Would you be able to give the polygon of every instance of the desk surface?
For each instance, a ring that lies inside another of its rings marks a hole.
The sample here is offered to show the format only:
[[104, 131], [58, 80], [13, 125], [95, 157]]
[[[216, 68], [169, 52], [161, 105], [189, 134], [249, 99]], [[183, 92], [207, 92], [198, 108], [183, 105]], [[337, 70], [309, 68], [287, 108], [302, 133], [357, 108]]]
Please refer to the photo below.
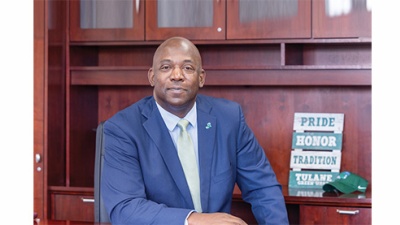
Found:
[[[349, 194], [324, 192], [321, 188], [290, 188], [286, 186], [282, 186], [282, 190], [285, 200], [286, 204], [298, 204], [319, 205], [323, 205], [327, 206], [330, 205], [341, 206], [364, 207], [372, 207], [372, 193], [371, 189], [367, 189], [367, 193], [356, 192]], [[234, 201], [242, 201], [241, 195], [239, 191], [234, 192]]]
[[299, 188], [293, 188], [283, 187], [283, 192], [285, 199], [286, 204], [303, 204], [328, 205], [343, 206], [364, 207], [372, 207], [371, 189], [368, 189], [366, 193], [356, 192], [350, 194], [336, 193], [325, 192], [321, 189]]
[[36, 225], [112, 225], [109, 223], [104, 223], [86, 222], [75, 221], [57, 220], [34, 220], [33, 224]]

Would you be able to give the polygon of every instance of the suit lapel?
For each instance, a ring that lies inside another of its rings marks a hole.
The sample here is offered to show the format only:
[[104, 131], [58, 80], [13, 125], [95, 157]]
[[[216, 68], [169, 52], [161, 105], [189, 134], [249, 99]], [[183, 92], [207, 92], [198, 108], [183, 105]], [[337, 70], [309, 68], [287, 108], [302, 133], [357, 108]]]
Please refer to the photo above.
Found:
[[174, 145], [172, 141], [168, 130], [159, 112], [155, 103], [154, 99], [150, 100], [147, 105], [142, 112], [143, 115], [149, 119], [143, 123], [143, 125], [149, 136], [153, 141], [162, 156], [170, 174], [174, 180], [177, 186], [183, 197], [188, 205], [193, 205], [190, 193], [178, 155]]
[[209, 193], [211, 181], [211, 177], [213, 154], [215, 148], [216, 128], [216, 117], [209, 114], [211, 110], [211, 106], [206, 102], [201, 100], [203, 98], [198, 97], [197, 105], [198, 127], [198, 144], [199, 158], [200, 172], [201, 194], [201, 199], [203, 210], [204, 212], [208, 212], [209, 198]]

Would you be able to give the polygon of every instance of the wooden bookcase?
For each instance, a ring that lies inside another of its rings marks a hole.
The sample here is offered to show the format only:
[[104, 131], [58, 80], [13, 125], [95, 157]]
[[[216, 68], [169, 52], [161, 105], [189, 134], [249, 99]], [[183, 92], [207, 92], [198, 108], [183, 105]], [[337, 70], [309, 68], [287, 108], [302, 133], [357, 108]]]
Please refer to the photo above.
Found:
[[[332, 210], [324, 207], [341, 207], [360, 208], [370, 219], [371, 199], [370, 191], [362, 201], [355, 198], [340, 198], [336, 196], [295, 196], [287, 189], [288, 181], [294, 112], [345, 113], [345, 119], [343, 135], [342, 170], [349, 170], [369, 180], [372, 190], [371, 161], [371, 46], [370, 30], [364, 27], [359, 30], [349, 29], [345, 26], [361, 16], [368, 24], [370, 13], [357, 13], [355, 17], [329, 19], [329, 24], [344, 23], [343, 30], [337, 29], [338, 35], [332, 34], [329, 27], [315, 26], [316, 18], [320, 17], [321, 4], [318, 0], [301, 1], [303, 20], [309, 28], [309, 35], [304, 36], [300, 28], [278, 37], [263, 33], [251, 33], [247, 36], [237, 36], [233, 31], [239, 22], [230, 20], [234, 7], [229, 8], [230, 3], [238, 7], [237, 2], [220, 0], [228, 11], [220, 16], [228, 25], [222, 39], [193, 38], [202, 55], [204, 68], [207, 73], [206, 84], [201, 93], [236, 101], [242, 105], [248, 123], [268, 156], [280, 182], [283, 186], [291, 224], [311, 221], [303, 213], [314, 210]], [[78, 1], [61, 1], [56, 5], [51, 5], [49, 12], [58, 16], [56, 28], [47, 29], [48, 53], [45, 69], [47, 73], [43, 86], [47, 94], [35, 98], [35, 105], [41, 99], [46, 107], [40, 109], [44, 116], [44, 121], [38, 124], [46, 128], [41, 130], [45, 145], [35, 140], [35, 147], [43, 151], [45, 160], [42, 165], [44, 171], [43, 200], [43, 218], [90, 221], [93, 210], [91, 199], [93, 195], [95, 138], [95, 129], [98, 123], [107, 119], [121, 109], [152, 93], [147, 78], [147, 72], [151, 64], [154, 51], [164, 38], [176, 34], [180, 34], [178, 30], [157, 33], [156, 40], [146, 40], [146, 31], [142, 39], [136, 40], [123, 31], [95, 30], [96, 34], [86, 36], [86, 30], [77, 29], [74, 16], [78, 15]], [[241, 200], [240, 191], [235, 188], [232, 212], [243, 217], [250, 223], [254, 222], [249, 205]], [[152, 5], [144, 0], [141, 10], [153, 11]], [[149, 17], [143, 17], [142, 26], [148, 26]], [[79, 212], [70, 208], [71, 203], [80, 208]]]

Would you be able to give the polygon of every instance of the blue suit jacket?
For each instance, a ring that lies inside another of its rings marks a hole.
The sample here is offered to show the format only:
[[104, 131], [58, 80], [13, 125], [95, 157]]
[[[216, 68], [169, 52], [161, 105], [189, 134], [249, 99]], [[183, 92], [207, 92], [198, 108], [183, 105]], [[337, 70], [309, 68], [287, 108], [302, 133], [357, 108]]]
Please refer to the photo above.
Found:
[[[162, 224], [183, 225], [187, 215], [194, 208], [182, 168], [174, 145], [167, 128], [158, 110], [153, 97], [147, 97], [117, 113], [104, 123], [105, 153], [102, 177], [101, 192], [107, 211], [113, 224]], [[246, 123], [243, 113], [239, 104], [227, 100], [197, 95], [199, 168], [201, 188], [201, 200], [203, 212], [230, 212], [233, 190], [236, 181], [241, 190], [243, 199], [252, 204], [252, 211], [259, 224], [288, 224], [286, 209], [280, 186], [264, 152]]]

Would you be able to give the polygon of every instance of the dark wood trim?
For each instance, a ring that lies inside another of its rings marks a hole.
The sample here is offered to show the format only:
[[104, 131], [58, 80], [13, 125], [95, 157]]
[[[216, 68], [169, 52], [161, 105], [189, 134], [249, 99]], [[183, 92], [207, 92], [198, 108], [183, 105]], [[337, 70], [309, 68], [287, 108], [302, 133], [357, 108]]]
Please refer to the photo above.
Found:
[[[234, 86], [238, 85], [264, 86], [268, 85], [279, 86], [285, 85], [302, 86], [371, 86], [371, 69], [321, 69], [317, 67], [316, 69], [301, 69], [303, 66], [297, 66], [290, 69], [271, 69], [267, 70], [257, 69], [258, 70], [231, 69], [219, 70], [207, 69], [206, 85], [215, 85]], [[149, 85], [147, 77], [147, 72], [148, 68], [119, 68], [107, 67], [103, 68], [93, 67], [81, 67], [77, 68], [71, 68], [71, 85]]]
[[[359, 43], [372, 43], [372, 38], [361, 37], [359, 38], [340, 38], [342, 39], [334, 38], [326, 38], [322, 39], [312, 38], [307, 38], [277, 39], [273, 39], [235, 40], [193, 40], [192, 42], [197, 45], [231, 45], [254, 44], [274, 44], [287, 43], [294, 44], [298, 43], [305, 44], [324, 43], [322, 44], [339, 43], [346, 43], [350, 44]], [[163, 42], [161, 41], [71, 41], [69, 46], [135, 46], [152, 45], [157, 46]]]
[[[47, 204], [47, 192], [45, 191], [47, 188], [45, 176], [46, 170], [46, 165], [43, 160], [39, 163], [35, 163], [35, 155], [38, 154], [43, 158], [45, 151], [45, 143], [46, 135], [45, 122], [46, 118], [45, 109], [45, 75], [47, 62], [46, 57], [46, 36], [45, 27], [46, 15], [45, 11], [46, 5], [46, 1], [36, 0], [34, 2], [34, 94], [34, 110], [33, 114], [34, 118], [34, 126], [33, 135], [34, 141], [33, 158], [33, 171], [34, 181], [33, 194], [34, 200], [33, 205], [33, 209], [38, 218], [46, 218], [47, 216], [46, 212]], [[44, 169], [41, 171], [37, 171], [37, 167]]]

